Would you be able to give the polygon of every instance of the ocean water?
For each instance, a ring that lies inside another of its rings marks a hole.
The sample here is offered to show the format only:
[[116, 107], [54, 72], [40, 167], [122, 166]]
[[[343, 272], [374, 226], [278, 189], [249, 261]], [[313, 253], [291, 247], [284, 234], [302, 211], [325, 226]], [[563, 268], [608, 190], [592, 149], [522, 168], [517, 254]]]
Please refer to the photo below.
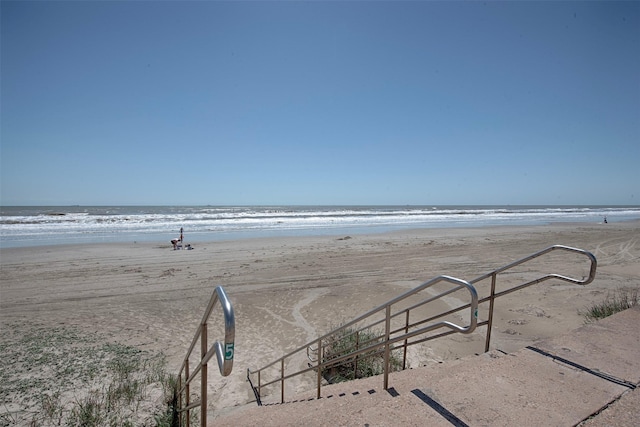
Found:
[[180, 228], [184, 229], [185, 243], [258, 237], [378, 233], [401, 229], [492, 226], [507, 225], [539, 225], [557, 222], [577, 222], [600, 223], [606, 218], [610, 222], [640, 219], [640, 206], [235, 206], [58, 206], [0, 207], [0, 244], [2, 248], [79, 243], [122, 242], [156, 242], [168, 244], [171, 239], [179, 236]]

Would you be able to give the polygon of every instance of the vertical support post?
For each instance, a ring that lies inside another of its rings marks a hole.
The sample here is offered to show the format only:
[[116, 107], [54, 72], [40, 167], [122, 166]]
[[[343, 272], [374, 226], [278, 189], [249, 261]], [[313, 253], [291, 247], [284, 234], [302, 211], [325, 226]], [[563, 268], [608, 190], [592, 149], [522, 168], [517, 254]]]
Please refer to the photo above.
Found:
[[284, 358], [282, 358], [281, 361], [281, 403], [284, 403]]
[[[206, 427], [207, 423], [206, 417], [207, 409], [207, 380], [208, 376], [207, 367], [207, 363], [203, 363], [202, 362], [201, 371], [201, 402], [200, 406], [201, 412], [201, 427]], [[205, 322], [201, 327], [201, 362], [203, 359], [207, 352], [207, 325]]]
[[[185, 390], [185, 408], [189, 406], [190, 402], [190, 384], [188, 380], [190, 374], [189, 365], [189, 361], [188, 356], [185, 362], [185, 385], [186, 383]], [[190, 426], [190, 410], [186, 410], [186, 426]]]
[[390, 348], [389, 344], [390, 332], [390, 319], [391, 305], [386, 305], [385, 334], [384, 360], [384, 387], [383, 385], [384, 390], [388, 390], [389, 365]]
[[[404, 339], [403, 358], [403, 365], [402, 369], [405, 370], [406, 368], [407, 349], [408, 339]], [[406, 334], [408, 333], [409, 319], [409, 311], [407, 308], [406, 315], [405, 326], [404, 333]]]
[[[179, 372], [177, 389], [179, 393], [177, 397], [178, 399], [177, 406], [178, 404], [178, 414], [181, 414], [181, 409], [183, 408], [182, 403], [182, 371]], [[178, 420], [178, 424], [180, 427], [181, 417], [179, 415]]]
[[319, 339], [317, 343], [317, 395], [317, 399], [320, 399], [321, 393], [322, 370], [323, 360], [323, 350], [321, 346], [321, 339]]
[[258, 394], [261, 398], [261, 370], [259, 370], [258, 373]]
[[[357, 371], [359, 355], [357, 353], [354, 360], [354, 379], [357, 379]], [[355, 351], [357, 352], [359, 349], [359, 338], [360, 336], [359, 331], [356, 331], [355, 344]]]
[[485, 353], [489, 351], [491, 334], [492, 326], [493, 315], [495, 295], [496, 281], [497, 277], [495, 272], [492, 275], [490, 301], [487, 329], [485, 345]]

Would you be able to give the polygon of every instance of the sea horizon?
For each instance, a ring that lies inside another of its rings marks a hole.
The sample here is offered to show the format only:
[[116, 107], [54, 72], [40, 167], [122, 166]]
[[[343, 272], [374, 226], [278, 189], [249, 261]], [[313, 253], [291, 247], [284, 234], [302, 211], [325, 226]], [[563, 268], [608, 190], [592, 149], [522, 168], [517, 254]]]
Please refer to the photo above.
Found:
[[355, 234], [373, 234], [405, 229], [476, 227], [510, 225], [541, 225], [562, 222], [603, 223], [606, 217], [608, 223], [640, 219], [640, 206], [636, 205], [226, 205], [84, 205], [34, 206], [0, 206], [0, 248], [83, 243], [98, 243], [155, 242], [167, 244], [184, 229], [185, 243], [263, 237]]

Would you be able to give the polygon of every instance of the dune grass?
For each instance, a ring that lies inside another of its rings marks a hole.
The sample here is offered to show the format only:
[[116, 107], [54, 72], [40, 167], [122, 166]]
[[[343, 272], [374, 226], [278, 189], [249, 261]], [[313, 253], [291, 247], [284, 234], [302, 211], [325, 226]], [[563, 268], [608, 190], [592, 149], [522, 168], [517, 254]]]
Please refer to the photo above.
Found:
[[622, 288], [613, 293], [608, 293], [604, 301], [600, 303], [595, 303], [590, 307], [579, 313], [585, 317], [585, 322], [588, 323], [610, 316], [616, 313], [638, 305], [640, 302], [640, 296], [637, 289], [622, 289]]
[[[322, 374], [325, 379], [331, 383], [341, 382], [378, 375], [384, 373], [384, 348], [380, 347], [365, 352], [324, 368]], [[331, 336], [324, 348], [324, 362], [329, 362], [333, 359], [352, 353], [357, 349], [371, 346], [382, 341], [382, 334], [369, 330], [362, 330], [358, 331], [352, 328], [346, 328]], [[399, 358], [392, 351], [389, 362], [391, 371], [396, 371], [401, 369], [402, 364]]]
[[36, 325], [13, 324], [2, 326], [0, 333], [0, 426], [5, 427], [16, 425], [51, 426], [131, 426], [148, 425], [171, 426], [174, 421], [173, 407], [176, 379], [166, 372], [164, 354], [152, 354], [135, 347], [109, 341], [99, 334], [90, 334], [69, 326], [55, 327]]

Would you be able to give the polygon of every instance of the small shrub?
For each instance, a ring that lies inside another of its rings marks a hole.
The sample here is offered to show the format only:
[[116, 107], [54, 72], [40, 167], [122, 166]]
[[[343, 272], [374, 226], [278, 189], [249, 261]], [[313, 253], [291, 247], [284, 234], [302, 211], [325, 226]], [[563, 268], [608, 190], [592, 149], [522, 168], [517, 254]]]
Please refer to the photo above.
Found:
[[[378, 375], [384, 373], [384, 345], [363, 353], [329, 365], [324, 368], [322, 374], [325, 379], [331, 383], [341, 382]], [[356, 330], [352, 327], [339, 330], [335, 335], [330, 337], [324, 347], [324, 359], [325, 363], [337, 358], [348, 355], [359, 349], [372, 346], [383, 341], [382, 334], [369, 330]], [[402, 363], [392, 351], [389, 362], [391, 371], [400, 370]]]
[[580, 312], [581, 315], [585, 317], [585, 323], [593, 322], [612, 315], [618, 312], [623, 311], [634, 306], [639, 305], [640, 301], [640, 296], [638, 293], [638, 289], [628, 290], [630, 289], [619, 289], [613, 295], [609, 293], [606, 298], [602, 303], [594, 304], [584, 312]]

